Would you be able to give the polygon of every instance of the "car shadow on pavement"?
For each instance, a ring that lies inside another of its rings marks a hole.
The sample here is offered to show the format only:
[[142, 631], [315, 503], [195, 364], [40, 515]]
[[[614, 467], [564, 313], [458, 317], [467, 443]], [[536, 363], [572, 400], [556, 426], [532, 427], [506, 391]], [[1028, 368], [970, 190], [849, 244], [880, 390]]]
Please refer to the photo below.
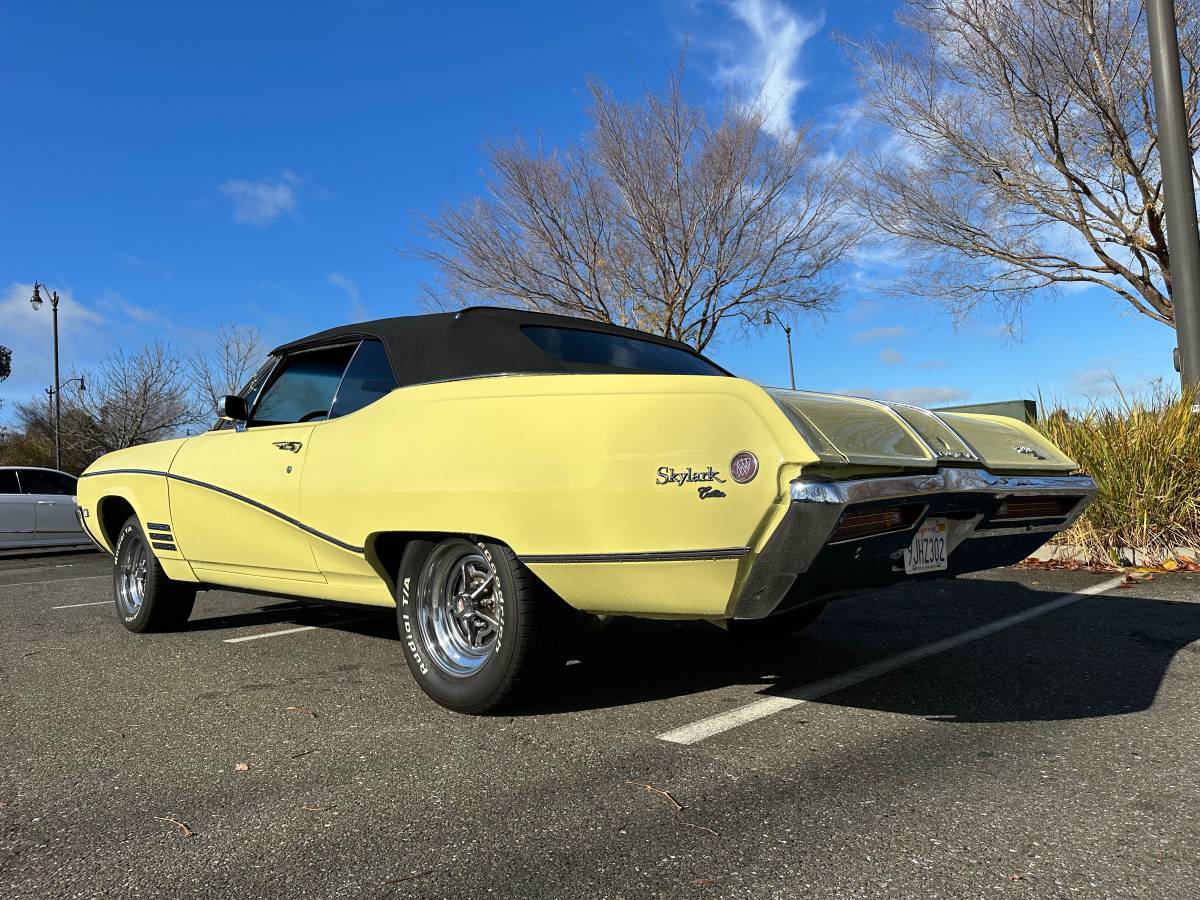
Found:
[[[267, 601], [252, 610], [193, 617], [180, 630], [184, 632], [229, 631], [248, 628], [311, 626], [323, 629], [346, 631], [371, 636], [398, 639], [394, 609], [390, 608], [359, 606], [301, 599], [280, 599]], [[398, 650], [397, 659], [403, 662]]]
[[[733, 685], [759, 686], [761, 696], [777, 694], [946, 637], [1061, 596], [1061, 591], [1041, 591], [1008, 581], [957, 580], [923, 597], [911, 587], [833, 603], [809, 630], [772, 639], [739, 639], [705, 623], [676, 623], [619, 619], [580, 647], [549, 693], [522, 711], [526, 715], [613, 707], [698, 693]], [[1200, 639], [1200, 604], [1118, 593], [1093, 597], [813, 701], [824, 704], [885, 711], [949, 722], [992, 722], [1062, 720], [1118, 715], [1144, 710], [1153, 704], [1167, 668], [1182, 649]], [[741, 694], [730, 702], [741, 703], [753, 698]]]

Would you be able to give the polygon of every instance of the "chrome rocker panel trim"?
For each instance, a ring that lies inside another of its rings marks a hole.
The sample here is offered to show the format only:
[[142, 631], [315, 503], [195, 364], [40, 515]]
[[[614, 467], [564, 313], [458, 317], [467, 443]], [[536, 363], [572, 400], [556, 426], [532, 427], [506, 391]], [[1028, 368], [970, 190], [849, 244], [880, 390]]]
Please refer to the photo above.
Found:
[[1060, 524], [974, 531], [982, 516], [955, 529], [951, 549], [963, 540], [1016, 534], [1053, 533], [1066, 528], [1080, 516], [1096, 495], [1096, 484], [1090, 477], [1079, 475], [997, 475], [978, 468], [943, 468], [927, 473], [836, 481], [801, 476], [790, 484], [790, 508], [755, 560], [734, 609], [734, 619], [764, 618], [774, 611], [799, 575], [804, 574], [825, 547], [841, 515], [848, 506], [875, 501], [957, 493], [988, 494], [997, 499], [1013, 496], [1068, 494], [1084, 498]]

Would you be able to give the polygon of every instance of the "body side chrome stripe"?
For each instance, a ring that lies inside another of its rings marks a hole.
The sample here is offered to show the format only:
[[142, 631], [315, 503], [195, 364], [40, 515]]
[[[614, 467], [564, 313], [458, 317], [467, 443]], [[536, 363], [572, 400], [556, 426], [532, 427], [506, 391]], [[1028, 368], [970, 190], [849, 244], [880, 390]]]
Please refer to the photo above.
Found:
[[350, 552], [363, 555], [365, 548], [347, 543], [314, 528], [282, 512], [249, 497], [213, 484], [177, 474], [155, 470], [141, 469], [115, 469], [84, 473], [81, 477], [116, 474], [139, 474], [160, 476], [216, 492], [254, 507], [284, 521], [305, 532]]
[[528, 564], [586, 563], [655, 562], [670, 561], [697, 561], [739, 559], [749, 553], [749, 546], [700, 550], [664, 551], [653, 551], [618, 553], [572, 554], [520, 555], [521, 562]]
[[[737, 547], [706, 550], [658, 551], [618, 553], [543, 555], [521, 556], [522, 561], [528, 564], [541, 564], [583, 562], [637, 562], [736, 559], [749, 553], [749, 547]], [[322, 532], [288, 515], [250, 498], [216, 485], [177, 474], [147, 469], [114, 469], [87, 473], [79, 477], [115, 474], [139, 474], [161, 476], [213, 491], [248, 504], [287, 522], [305, 532], [351, 552], [362, 554], [365, 548], [349, 544]]]

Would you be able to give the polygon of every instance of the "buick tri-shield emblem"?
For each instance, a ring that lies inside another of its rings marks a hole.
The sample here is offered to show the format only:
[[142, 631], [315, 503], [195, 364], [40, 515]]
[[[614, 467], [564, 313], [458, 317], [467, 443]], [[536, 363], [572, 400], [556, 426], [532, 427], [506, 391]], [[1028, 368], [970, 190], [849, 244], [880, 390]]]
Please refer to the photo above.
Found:
[[758, 473], [759, 464], [755, 455], [748, 451], [741, 451], [734, 456], [730, 463], [730, 474], [734, 481], [741, 484], [749, 483]]

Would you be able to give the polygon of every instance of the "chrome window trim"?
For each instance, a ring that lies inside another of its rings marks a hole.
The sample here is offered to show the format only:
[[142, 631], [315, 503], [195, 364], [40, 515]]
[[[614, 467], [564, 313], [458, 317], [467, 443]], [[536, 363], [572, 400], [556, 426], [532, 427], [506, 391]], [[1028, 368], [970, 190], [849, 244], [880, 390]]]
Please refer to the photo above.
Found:
[[326, 421], [333, 417], [332, 415], [336, 408], [338, 398], [344, 382], [346, 374], [363, 346], [365, 339], [360, 339], [357, 343], [350, 357], [345, 365], [337, 386], [330, 401], [330, 404], [325, 419], [320, 421]]

